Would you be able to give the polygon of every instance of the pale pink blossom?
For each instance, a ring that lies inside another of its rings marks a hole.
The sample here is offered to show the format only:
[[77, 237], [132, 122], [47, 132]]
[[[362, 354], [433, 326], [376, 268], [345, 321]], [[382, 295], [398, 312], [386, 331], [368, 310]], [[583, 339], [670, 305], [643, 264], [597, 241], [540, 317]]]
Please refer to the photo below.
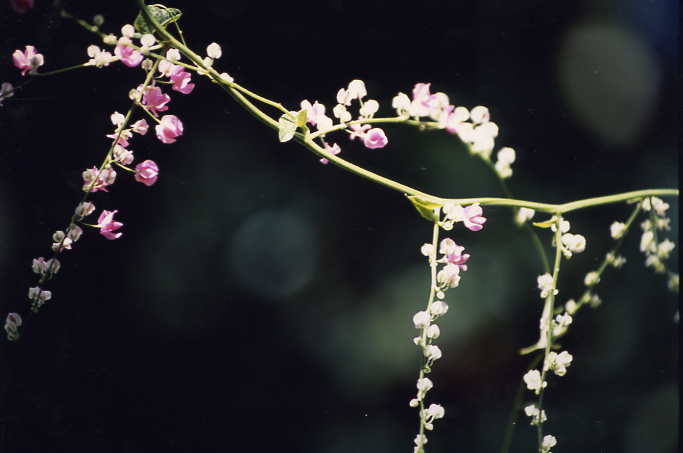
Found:
[[164, 115], [161, 119], [160, 123], [155, 128], [157, 137], [162, 143], [169, 144], [174, 143], [177, 137], [181, 136], [183, 133], [183, 125], [179, 118], [174, 115]]
[[183, 94], [188, 94], [192, 92], [196, 84], [190, 82], [191, 78], [191, 74], [189, 72], [185, 71], [183, 66], [179, 65], [175, 65], [169, 76], [172, 83], [172, 89], [179, 92]]
[[42, 54], [36, 52], [35, 46], [27, 45], [24, 52], [20, 50], [15, 50], [12, 56], [15, 67], [21, 70], [21, 75], [25, 76], [28, 71], [32, 72], [36, 69], [44, 64], [44, 58]]
[[7, 337], [9, 341], [15, 341], [19, 339], [19, 328], [23, 324], [21, 316], [17, 313], [12, 312], [7, 315], [4, 327]]
[[141, 53], [123, 44], [120, 44], [115, 47], [114, 54], [119, 57], [122, 63], [129, 67], [135, 67], [139, 65], [145, 57]]
[[122, 234], [121, 232], [113, 233], [120, 228], [124, 224], [120, 222], [114, 221], [113, 216], [118, 212], [117, 210], [111, 211], [103, 210], [98, 219], [98, 223], [96, 227], [100, 228], [100, 233], [109, 240], [113, 240], [119, 238]]
[[160, 88], [155, 86], [153, 87], [146, 87], [142, 99], [142, 103], [153, 115], [157, 116], [158, 112], [162, 112], [168, 110], [168, 106], [166, 105], [171, 99], [169, 95], [163, 93]]
[[370, 149], [375, 149], [382, 148], [387, 145], [388, 139], [384, 132], [381, 128], [372, 128], [365, 134], [363, 138], [363, 142], [366, 147]]
[[458, 266], [460, 270], [467, 271], [468, 266], [465, 264], [469, 259], [471, 255], [464, 253], [465, 248], [456, 244], [451, 238], [444, 238], [440, 244], [439, 252], [444, 255], [443, 260], [448, 263]]
[[135, 170], [135, 180], [144, 184], [147, 186], [151, 186], [157, 181], [159, 173], [159, 169], [157, 165], [154, 161], [150, 160], [146, 160], [136, 165]]
[[132, 163], [134, 159], [134, 155], [132, 150], [129, 150], [119, 145], [115, 145], [113, 152], [113, 160], [123, 165], [128, 165]]
[[349, 139], [350, 138], [352, 140], [356, 138], [361, 138], [359, 139], [363, 140], [366, 134], [366, 132], [372, 127], [368, 124], [362, 124], [364, 125], [357, 124], [353, 124], [349, 126], [351, 130]]
[[131, 127], [133, 132], [137, 133], [141, 135], [145, 135], [147, 133], [149, 126], [145, 119], [141, 119], [133, 123]]
[[106, 187], [114, 183], [117, 175], [115, 171], [110, 167], [104, 168], [100, 173], [97, 167], [94, 167], [83, 171], [82, 176], [84, 181], [83, 190], [92, 192], [103, 191], [107, 192], [108, 191]]
[[120, 134], [115, 131], [114, 133], [106, 135], [109, 138], [115, 140], [115, 145], [119, 145], [125, 147], [129, 147], [129, 142], [128, 140], [132, 137], [132, 133], [128, 130], [123, 129]]
[[307, 100], [304, 100], [300, 103], [301, 109], [306, 110], [307, 114], [307, 122], [313, 125], [317, 125], [325, 117], [326, 119], [325, 112], [326, 109], [324, 105], [319, 103], [317, 100], [312, 104]]
[[455, 221], [462, 221], [466, 227], [472, 231], [480, 231], [487, 219], [482, 216], [483, 211], [479, 203], [476, 203], [464, 208], [460, 205], [450, 203], [444, 206], [444, 213], [448, 219]]
[[10, 6], [15, 12], [19, 14], [23, 14], [34, 7], [34, 0], [10, 0]]
[[[331, 154], [332, 155], [336, 155], [340, 153], [341, 149], [339, 145], [335, 143], [331, 145], [330, 146], [327, 142], [323, 142], [325, 151]], [[325, 165], [329, 163], [329, 160], [325, 158], [320, 158], [320, 162]]]

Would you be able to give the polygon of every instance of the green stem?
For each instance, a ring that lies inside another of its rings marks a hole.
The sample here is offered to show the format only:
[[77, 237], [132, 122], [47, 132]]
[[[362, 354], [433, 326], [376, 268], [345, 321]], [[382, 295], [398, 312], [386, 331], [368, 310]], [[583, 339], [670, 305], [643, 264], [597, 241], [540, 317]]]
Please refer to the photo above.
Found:
[[[337, 156], [333, 156], [325, 152], [323, 148], [311, 141], [322, 134], [317, 132], [306, 136], [300, 133], [295, 134], [297, 141], [315, 153], [350, 172], [408, 195], [414, 195], [431, 202], [442, 204], [449, 201], [460, 204], [479, 203], [483, 205], [525, 207], [548, 213], [563, 213], [588, 207], [601, 205], [648, 196], [678, 196], [678, 189], [662, 189], [644, 190], [577, 201], [561, 205], [533, 202], [521, 200], [488, 197], [480, 198], [452, 199], [443, 198], [422, 192], [414, 188], [384, 177], [353, 164]], [[174, 37], [151, 16], [144, 0], [137, 0], [143, 14], [147, 20], [153, 27], [167, 42], [187, 56], [192, 61], [215, 82], [220, 85], [240, 104], [261, 121], [273, 129], [278, 130], [278, 122], [259, 109], [245, 97], [243, 93], [276, 108], [281, 111], [289, 113], [282, 105], [262, 97], [232, 82], [222, 80], [214, 68], [205, 65], [202, 58]], [[356, 121], [378, 123], [385, 122], [404, 123], [426, 127], [432, 127], [435, 123], [423, 123], [403, 117], [393, 117], [391, 118], [378, 118]], [[339, 125], [322, 132], [327, 133], [336, 130], [346, 129], [346, 125]]]
[[38, 73], [39, 72], [29, 73], [29, 75], [36, 77], [49, 76], [77, 69], [89, 66], [85, 63], [75, 65], [55, 70], [51, 71]]
[[[562, 244], [561, 239], [562, 235], [561, 228], [562, 217], [558, 214], [556, 219], [555, 228], [555, 243], [556, 251], [553, 269], [553, 279], [552, 288], [545, 302], [546, 304], [543, 311], [547, 318], [542, 321], [545, 325], [547, 330], [546, 335], [546, 343], [543, 358], [543, 364], [541, 368], [541, 386], [539, 394], [538, 405], [539, 414], [542, 414], [543, 408], [544, 384], [547, 371], [545, 364], [551, 348], [553, 339], [553, 332], [552, 323], [554, 308], [555, 290], [556, 290], [562, 255]], [[537, 433], [539, 452], [541, 452], [542, 439], [543, 435], [543, 423], [539, 421], [537, 428]]]

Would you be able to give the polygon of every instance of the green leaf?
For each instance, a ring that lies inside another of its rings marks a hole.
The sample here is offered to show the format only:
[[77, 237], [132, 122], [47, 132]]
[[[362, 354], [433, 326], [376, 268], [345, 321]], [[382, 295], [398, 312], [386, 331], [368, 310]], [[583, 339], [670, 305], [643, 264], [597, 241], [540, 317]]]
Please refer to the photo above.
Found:
[[533, 222], [532, 224], [537, 227], [542, 228], [550, 228], [551, 226], [556, 224], [557, 220], [555, 216], [554, 216], [550, 219], [545, 221], [539, 222]]
[[435, 215], [435, 209], [440, 208], [442, 205], [426, 200], [422, 199], [416, 196], [406, 196], [422, 217], [432, 222], [438, 221], [438, 219]]
[[[164, 28], [170, 24], [179, 20], [182, 14], [181, 10], [174, 8], [168, 8], [165, 6], [160, 4], [148, 5], [149, 12], [151, 16]], [[147, 33], [154, 34], [155, 31], [152, 25], [148, 23], [142, 12], [139, 12], [133, 24], [135, 28], [139, 33], [143, 34]]]
[[279, 128], [278, 137], [280, 142], [286, 142], [290, 140], [294, 137], [295, 132], [297, 128], [297, 125], [292, 118], [292, 116], [287, 114], [283, 114], [278, 121]]
[[301, 127], [305, 126], [307, 119], [307, 112], [304, 108], [297, 113], [296, 118], [296, 123], [297, 127]]

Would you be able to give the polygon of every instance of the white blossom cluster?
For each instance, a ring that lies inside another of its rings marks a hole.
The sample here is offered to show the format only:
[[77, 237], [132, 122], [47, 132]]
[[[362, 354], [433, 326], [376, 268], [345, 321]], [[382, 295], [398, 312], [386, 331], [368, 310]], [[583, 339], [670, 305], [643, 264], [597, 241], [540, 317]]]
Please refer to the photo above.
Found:
[[670, 230], [670, 219], [666, 213], [670, 205], [656, 197], [643, 199], [641, 206], [643, 210], [650, 213], [650, 218], [641, 223], [641, 227], [643, 231], [640, 242], [640, 250], [645, 254], [646, 258], [645, 263], [646, 267], [652, 267], [656, 273], [665, 273], [667, 269], [665, 262], [671, 255], [671, 253], [675, 247], [675, 243], [666, 238], [661, 241], [661, 232]]

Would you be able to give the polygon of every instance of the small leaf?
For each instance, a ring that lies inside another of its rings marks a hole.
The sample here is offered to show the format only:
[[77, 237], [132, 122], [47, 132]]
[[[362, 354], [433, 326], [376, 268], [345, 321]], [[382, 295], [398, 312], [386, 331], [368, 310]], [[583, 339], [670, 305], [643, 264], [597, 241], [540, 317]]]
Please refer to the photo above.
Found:
[[551, 226], [556, 224], [556, 219], [554, 215], [551, 219], [545, 221], [539, 222], [533, 222], [532, 224], [537, 227], [542, 228], [550, 228]]
[[[174, 8], [168, 8], [165, 6], [160, 4], [148, 5], [149, 13], [164, 29], [168, 25], [179, 20], [182, 14], [181, 10]], [[154, 34], [155, 31], [152, 25], [148, 23], [141, 11], [137, 16], [133, 24], [137, 31], [142, 34], [149, 33]]]
[[441, 205], [427, 200], [422, 199], [416, 196], [406, 196], [422, 217], [432, 222], [439, 220], [435, 215], [434, 210], [441, 207]]
[[293, 121], [290, 115], [284, 113], [278, 120], [279, 129], [278, 136], [280, 142], [286, 142], [292, 139], [298, 126]]
[[307, 119], [307, 112], [304, 108], [297, 113], [296, 118], [296, 123], [297, 127], [301, 127], [305, 126]]

